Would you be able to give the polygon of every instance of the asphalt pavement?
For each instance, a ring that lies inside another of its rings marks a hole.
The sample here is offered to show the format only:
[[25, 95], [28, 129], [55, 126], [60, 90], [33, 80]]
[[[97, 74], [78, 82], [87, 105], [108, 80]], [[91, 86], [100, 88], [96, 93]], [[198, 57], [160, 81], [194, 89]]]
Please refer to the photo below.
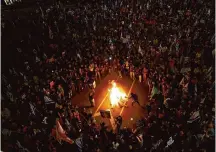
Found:
[[[112, 115], [114, 118], [120, 115], [122, 116], [123, 120], [123, 122], [122, 127], [126, 126], [132, 128], [136, 121], [140, 119], [145, 117], [147, 113], [146, 109], [144, 108], [148, 100], [148, 86], [143, 83], [141, 83], [137, 80], [131, 80], [129, 77], [125, 76], [123, 78], [119, 78], [117, 74], [118, 73], [113, 72], [101, 80], [97, 80], [97, 85], [95, 91], [95, 107], [91, 108], [89, 107], [90, 103], [88, 99], [88, 89], [84, 90], [82, 93], [78, 94], [72, 98], [72, 105], [77, 105], [80, 107], [85, 107], [92, 112], [95, 118], [98, 123], [103, 122], [105, 122], [107, 126], [111, 129], [115, 129], [113, 125], [111, 125], [110, 119], [102, 118], [100, 115], [100, 110], [110, 110]], [[116, 106], [118, 107], [111, 108], [110, 104], [109, 91], [108, 91], [111, 86], [108, 82], [112, 80], [116, 80], [117, 84], [117, 86], [129, 96], [131, 92], [132, 92], [138, 95], [139, 101], [141, 106], [135, 103], [133, 107], [132, 104], [131, 99], [126, 100], [127, 106], [128, 107], [122, 107]]]

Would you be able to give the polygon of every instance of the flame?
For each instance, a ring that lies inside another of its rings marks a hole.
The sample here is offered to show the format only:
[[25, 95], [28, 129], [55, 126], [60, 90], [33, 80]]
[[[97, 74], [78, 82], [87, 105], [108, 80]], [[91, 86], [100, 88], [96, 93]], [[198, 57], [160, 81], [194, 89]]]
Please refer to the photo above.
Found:
[[111, 84], [112, 84], [112, 88], [110, 90], [110, 97], [111, 105], [113, 106], [118, 105], [118, 103], [122, 101], [124, 98], [125, 100], [126, 94], [119, 89], [114, 81], [112, 81]]

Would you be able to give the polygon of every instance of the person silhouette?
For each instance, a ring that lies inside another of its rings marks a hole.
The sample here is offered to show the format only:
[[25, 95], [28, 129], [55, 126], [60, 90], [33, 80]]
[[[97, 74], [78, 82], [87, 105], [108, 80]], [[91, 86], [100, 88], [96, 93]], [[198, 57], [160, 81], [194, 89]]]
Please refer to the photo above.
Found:
[[131, 93], [129, 99], [132, 99], [132, 105], [133, 107], [134, 103], [136, 103], [140, 106], [141, 106], [139, 102], [137, 94], [133, 93]]

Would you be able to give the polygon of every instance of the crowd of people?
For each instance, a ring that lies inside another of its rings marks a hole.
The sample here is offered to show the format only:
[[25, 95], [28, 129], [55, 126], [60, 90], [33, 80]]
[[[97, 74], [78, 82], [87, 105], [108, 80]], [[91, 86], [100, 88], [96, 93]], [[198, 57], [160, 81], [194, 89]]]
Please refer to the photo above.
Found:
[[[125, 0], [95, 1], [89, 2], [79, 2], [72, 4], [59, 1], [50, 6], [39, 5], [27, 12], [23, 11], [21, 15], [13, 14], [9, 19], [3, 15], [2, 26], [2, 93], [1, 97], [2, 103], [2, 151], [16, 151], [37, 152], [44, 151], [48, 152], [61, 151], [106, 152], [154, 152], [168, 151], [173, 152], [193, 151], [208, 152], [214, 151], [215, 135], [215, 114], [214, 103], [215, 84], [214, 79], [215, 67], [214, 63], [215, 57], [214, 38], [214, 6], [212, 1], [188, 0], [153, 0], [134, 1]], [[117, 130], [108, 130], [105, 123], [98, 124], [88, 110], [73, 105], [73, 97], [86, 89], [93, 90], [92, 85], [96, 80], [101, 80], [110, 72], [117, 72], [121, 78], [128, 76], [144, 85], [148, 85], [149, 91], [149, 100], [145, 107], [148, 113], [145, 118], [138, 121], [133, 129], [121, 126], [123, 120], [120, 116], [116, 118]]]

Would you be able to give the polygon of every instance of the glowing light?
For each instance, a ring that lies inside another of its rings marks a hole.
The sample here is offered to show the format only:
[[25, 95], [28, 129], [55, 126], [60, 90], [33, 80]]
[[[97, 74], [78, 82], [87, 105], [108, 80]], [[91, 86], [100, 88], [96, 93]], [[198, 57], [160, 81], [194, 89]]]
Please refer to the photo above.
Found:
[[126, 94], [119, 89], [114, 81], [112, 81], [111, 84], [112, 84], [112, 88], [108, 91], [110, 91], [110, 97], [111, 105], [114, 106], [118, 105], [119, 103], [120, 102], [125, 99], [126, 95]]

